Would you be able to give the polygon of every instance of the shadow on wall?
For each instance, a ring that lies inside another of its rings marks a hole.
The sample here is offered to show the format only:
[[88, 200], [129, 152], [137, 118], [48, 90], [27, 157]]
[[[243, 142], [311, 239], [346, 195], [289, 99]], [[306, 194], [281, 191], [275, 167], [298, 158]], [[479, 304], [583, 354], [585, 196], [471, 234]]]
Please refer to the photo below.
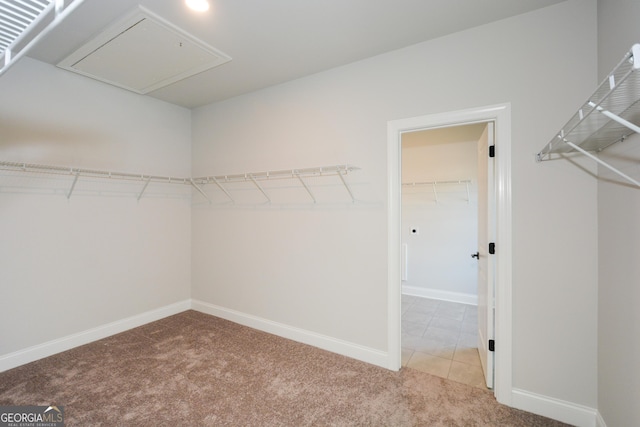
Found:
[[[91, 157], [98, 159], [108, 155], [107, 150], [108, 145], [114, 141], [114, 137], [107, 134], [97, 133], [88, 126], [83, 130], [82, 123], [75, 123], [72, 129], [52, 123], [47, 123], [46, 119], [40, 118], [33, 121], [27, 121], [19, 119], [12, 119], [0, 118], [0, 127], [1, 131], [0, 142], [0, 160], [10, 161], [24, 161], [25, 153], [29, 158], [29, 162], [38, 163], [42, 158], [44, 163], [49, 159], [59, 157], [62, 148], [75, 149], [79, 147], [86, 151], [87, 147], [91, 152]], [[16, 147], [16, 156], [21, 155], [20, 159], [9, 158], [12, 154], [12, 147]]]

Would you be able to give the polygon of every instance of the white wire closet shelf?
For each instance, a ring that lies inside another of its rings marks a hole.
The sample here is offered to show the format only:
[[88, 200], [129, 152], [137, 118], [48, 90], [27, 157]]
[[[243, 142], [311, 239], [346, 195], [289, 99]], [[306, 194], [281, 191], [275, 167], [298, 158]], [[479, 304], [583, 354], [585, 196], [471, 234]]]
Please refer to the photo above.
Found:
[[463, 180], [454, 180], [432, 181], [408, 182], [403, 182], [402, 185], [404, 187], [409, 187], [430, 186], [432, 189], [436, 203], [440, 202], [439, 201], [438, 194], [438, 186], [443, 185], [464, 185], [466, 192], [466, 201], [470, 204], [470, 189], [469, 187], [472, 181], [469, 179], [465, 179]]
[[239, 182], [252, 182], [270, 203], [271, 198], [265, 189], [260, 185], [259, 181], [275, 179], [294, 179], [299, 181], [315, 204], [317, 201], [315, 195], [305, 180], [305, 178], [326, 176], [338, 176], [353, 202], [355, 202], [355, 198], [351, 189], [344, 176], [361, 168], [346, 164], [340, 165], [271, 171], [228, 175], [206, 176], [193, 178], [194, 185], [200, 185], [215, 184], [219, 189], [223, 191], [230, 200], [235, 203], [234, 199], [230, 193], [226, 185], [230, 183]]
[[553, 154], [563, 154], [575, 152], [582, 153], [617, 174], [636, 185], [640, 186], [639, 182], [623, 173], [597, 157], [591, 152], [599, 152], [616, 143], [622, 141], [634, 133], [640, 133], [640, 73], [637, 72], [640, 67], [640, 44], [635, 44], [591, 96], [556, 135], [536, 156], [538, 161], [551, 160]]
[[350, 165], [339, 165], [297, 169], [246, 173], [230, 175], [208, 176], [195, 178], [166, 176], [120, 172], [81, 168], [4, 161], [0, 161], [0, 170], [40, 174], [48, 174], [72, 176], [73, 180], [66, 197], [70, 198], [80, 177], [114, 180], [139, 181], [143, 184], [137, 200], [142, 197], [149, 184], [154, 183], [189, 185], [196, 189], [200, 194], [210, 202], [212, 201], [201, 186], [213, 183], [217, 185], [219, 189], [223, 191], [231, 201], [236, 202], [225, 184], [251, 181], [270, 203], [271, 199], [259, 182], [271, 179], [294, 179], [300, 182], [315, 204], [317, 200], [304, 178], [324, 176], [338, 176], [342, 184], [348, 192], [353, 202], [356, 202], [353, 193], [344, 176], [360, 168]]
[[56, 27], [74, 10], [85, 0], [17, 0], [0, 2], [0, 76], [4, 73], [52, 30]]

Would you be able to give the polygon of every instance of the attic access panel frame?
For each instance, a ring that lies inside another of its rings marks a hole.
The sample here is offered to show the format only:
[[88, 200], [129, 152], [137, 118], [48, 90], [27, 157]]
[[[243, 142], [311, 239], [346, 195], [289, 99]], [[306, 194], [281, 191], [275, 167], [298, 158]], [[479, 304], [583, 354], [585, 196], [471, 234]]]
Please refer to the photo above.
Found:
[[141, 94], [145, 94], [231, 61], [231, 57], [204, 42], [141, 6], [138, 7], [102, 32], [57, 64], [61, 68], [116, 86]]

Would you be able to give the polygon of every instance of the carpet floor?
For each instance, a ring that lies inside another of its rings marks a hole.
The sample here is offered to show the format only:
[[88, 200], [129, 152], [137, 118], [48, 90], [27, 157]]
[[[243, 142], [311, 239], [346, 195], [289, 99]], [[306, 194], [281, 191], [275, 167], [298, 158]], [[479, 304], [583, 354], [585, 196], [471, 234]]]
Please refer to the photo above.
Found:
[[0, 373], [0, 405], [64, 405], [66, 426], [387, 426], [561, 426], [565, 424], [498, 404], [490, 392], [406, 368], [394, 372], [194, 311], [186, 312], [10, 370]]

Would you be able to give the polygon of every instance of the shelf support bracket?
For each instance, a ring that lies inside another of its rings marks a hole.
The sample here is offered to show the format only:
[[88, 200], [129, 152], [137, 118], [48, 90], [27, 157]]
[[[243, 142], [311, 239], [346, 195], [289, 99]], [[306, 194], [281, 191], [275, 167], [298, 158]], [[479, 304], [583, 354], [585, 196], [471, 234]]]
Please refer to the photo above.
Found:
[[609, 111], [604, 109], [600, 106], [592, 102], [588, 102], [590, 106], [595, 108], [596, 110], [612, 120], [613, 120], [632, 130], [637, 133], [640, 133], [640, 127], [631, 122], [626, 120], [619, 116]]
[[337, 169], [337, 174], [348, 192], [353, 202], [355, 203], [355, 199], [351, 190], [342, 173], [342, 171], [338, 170]]
[[137, 201], [141, 201], [140, 200], [145, 191], [151, 180], [151, 177], [149, 177], [146, 181], [140, 193], [137, 198]]
[[314, 204], [316, 203], [316, 199], [310, 189], [305, 182], [299, 172], [295, 172], [294, 170], [294, 174], [299, 180], [312, 199]]
[[470, 195], [469, 182], [466, 182], [466, 187], [467, 199], [467, 203], [470, 204]]
[[70, 189], [67, 195], [67, 199], [71, 199], [70, 198], [73, 192], [79, 177], [80, 173], [79, 171], [76, 171], [74, 179]]
[[436, 205], [437, 204], [439, 203], [438, 199], [437, 188], [437, 183], [435, 182], [434, 181], [432, 185], [433, 187], [433, 191]]
[[190, 179], [190, 184], [201, 194], [205, 197], [210, 204], [211, 202], [211, 200], [210, 199], [204, 191], [195, 183], [193, 179]]
[[607, 168], [616, 174], [639, 187], [640, 187], [640, 182], [625, 174], [619, 170], [604, 161], [600, 159], [596, 156], [583, 149], [577, 145], [565, 139], [563, 141], [577, 151], [581, 153], [595, 161], [599, 164]]
[[270, 203], [271, 203], [271, 199], [270, 198], [263, 188], [260, 185], [252, 174], [251, 174], [249, 175], [248, 175], [250, 179], [254, 184], [262, 193], [268, 201]]
[[223, 191], [228, 198], [233, 202], [231, 203], [235, 203], [235, 201], [231, 195], [228, 191], [219, 181], [216, 177], [212, 177], [213, 182], [219, 187], [221, 191]]

